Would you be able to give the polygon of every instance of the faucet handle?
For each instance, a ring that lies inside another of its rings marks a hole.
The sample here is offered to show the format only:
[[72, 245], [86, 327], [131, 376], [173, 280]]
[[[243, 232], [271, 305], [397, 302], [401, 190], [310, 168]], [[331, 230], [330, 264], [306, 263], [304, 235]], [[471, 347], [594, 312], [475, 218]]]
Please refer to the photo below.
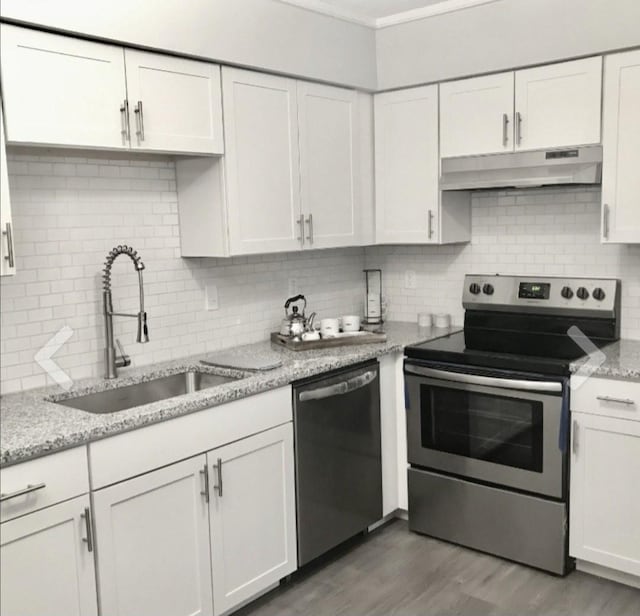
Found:
[[126, 353], [119, 339], [116, 339], [116, 343], [121, 356], [120, 358], [116, 358], [116, 367], [128, 367], [131, 363], [131, 359]]

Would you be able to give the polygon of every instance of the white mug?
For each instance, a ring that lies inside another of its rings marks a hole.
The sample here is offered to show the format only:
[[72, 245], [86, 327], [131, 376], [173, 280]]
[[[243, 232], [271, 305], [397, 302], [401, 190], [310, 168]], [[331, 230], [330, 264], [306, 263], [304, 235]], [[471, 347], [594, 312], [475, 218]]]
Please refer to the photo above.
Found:
[[335, 318], [325, 318], [320, 321], [320, 332], [323, 337], [329, 337], [336, 336], [339, 332], [339, 319]]
[[435, 315], [435, 327], [440, 328], [446, 328], [450, 327], [451, 323], [451, 318], [449, 314], [444, 313], [440, 313]]
[[360, 317], [356, 315], [341, 316], [342, 326], [343, 332], [356, 332], [360, 330], [360, 326], [361, 322]]
[[418, 326], [421, 327], [428, 328], [432, 326], [432, 315], [429, 313], [419, 313], [418, 316]]

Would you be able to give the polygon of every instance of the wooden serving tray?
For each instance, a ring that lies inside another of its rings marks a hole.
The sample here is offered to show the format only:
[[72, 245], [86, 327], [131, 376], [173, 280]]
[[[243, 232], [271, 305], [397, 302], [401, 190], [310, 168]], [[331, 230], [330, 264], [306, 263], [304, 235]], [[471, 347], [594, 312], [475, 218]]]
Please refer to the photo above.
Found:
[[383, 332], [362, 332], [351, 336], [343, 335], [339, 337], [308, 341], [295, 341], [274, 331], [271, 335], [271, 342], [290, 350], [297, 351], [332, 348], [342, 346], [352, 346], [364, 344], [379, 343], [386, 342], [388, 336]]

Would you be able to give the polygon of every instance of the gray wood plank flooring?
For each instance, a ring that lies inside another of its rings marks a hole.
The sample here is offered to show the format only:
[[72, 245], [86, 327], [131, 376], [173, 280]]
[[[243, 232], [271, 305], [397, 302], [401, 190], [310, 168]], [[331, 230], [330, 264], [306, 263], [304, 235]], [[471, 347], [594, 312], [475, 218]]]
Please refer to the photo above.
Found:
[[292, 580], [237, 612], [238, 616], [424, 616], [446, 615], [467, 616], [640, 616], [640, 590], [576, 571], [563, 579], [520, 565], [413, 533], [408, 531], [406, 521], [396, 520], [333, 554], [321, 563], [313, 564], [293, 576]]

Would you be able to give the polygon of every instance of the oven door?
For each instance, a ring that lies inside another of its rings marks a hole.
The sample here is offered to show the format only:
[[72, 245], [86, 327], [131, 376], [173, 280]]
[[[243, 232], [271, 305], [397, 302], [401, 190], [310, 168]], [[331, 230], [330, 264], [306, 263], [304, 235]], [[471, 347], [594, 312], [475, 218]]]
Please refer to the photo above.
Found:
[[559, 448], [562, 402], [562, 382], [507, 377], [497, 371], [490, 376], [430, 367], [406, 362], [405, 369], [407, 408], [408, 461], [411, 465], [441, 471], [462, 477], [556, 498], [564, 498], [565, 454]]

